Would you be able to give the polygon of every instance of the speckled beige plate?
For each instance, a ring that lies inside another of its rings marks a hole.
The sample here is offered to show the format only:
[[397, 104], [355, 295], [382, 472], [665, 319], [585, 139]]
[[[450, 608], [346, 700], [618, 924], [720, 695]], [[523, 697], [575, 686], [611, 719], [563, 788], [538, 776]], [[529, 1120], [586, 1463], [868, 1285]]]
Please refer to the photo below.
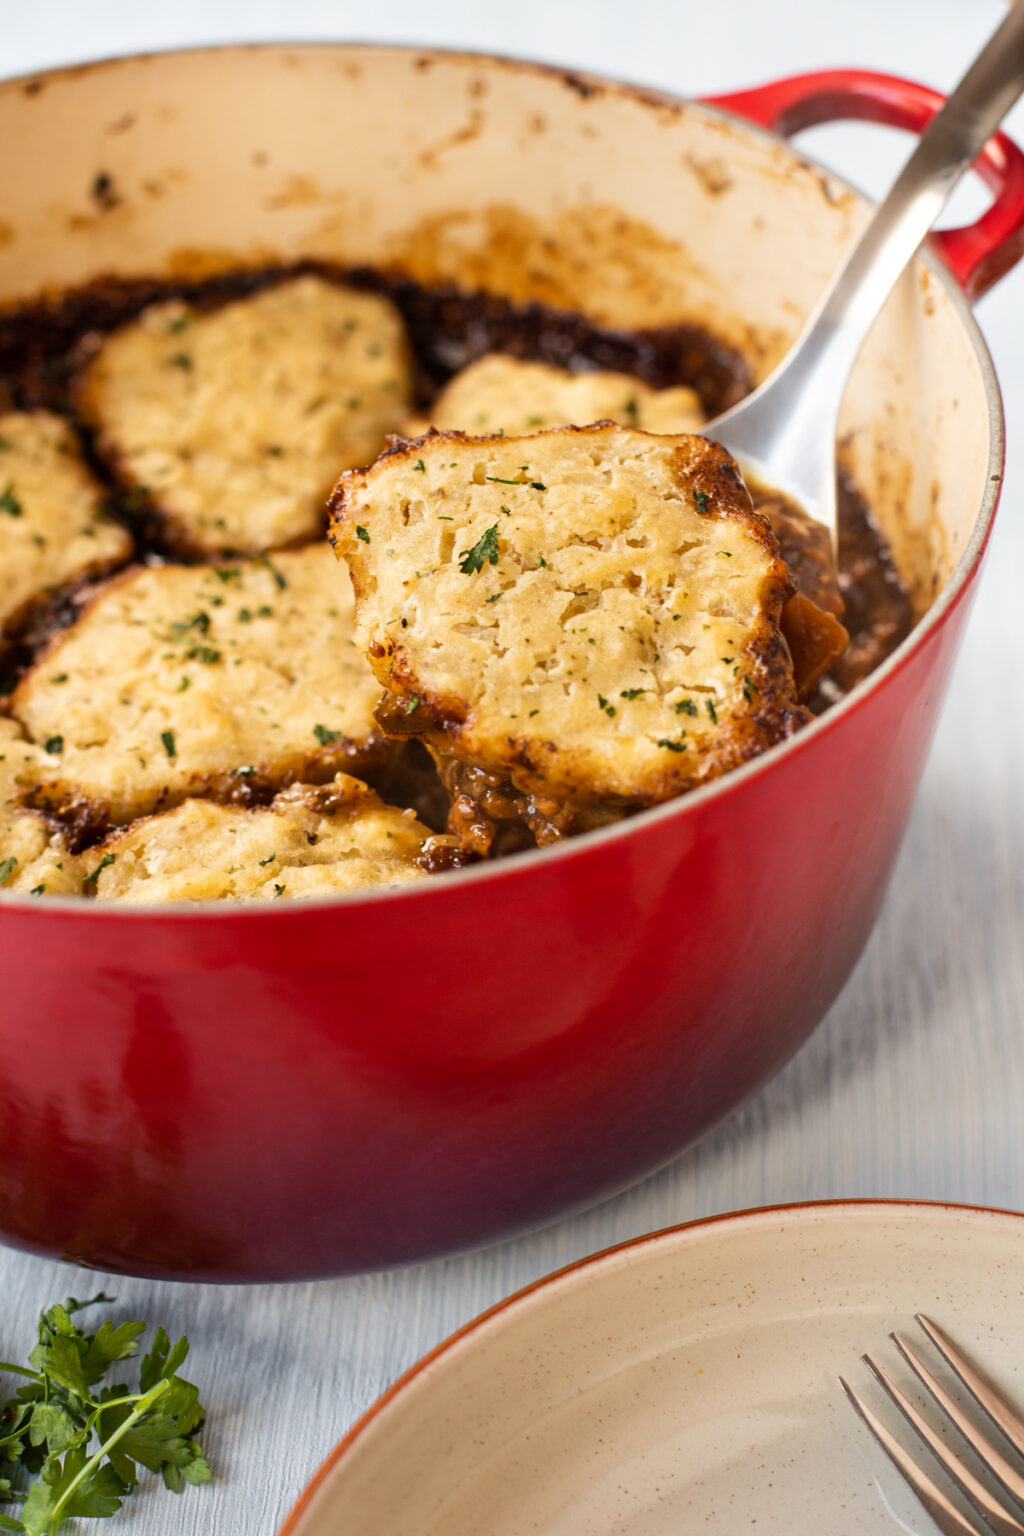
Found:
[[697, 1530], [831, 1536], [935, 1530], [847, 1404], [835, 1378], [842, 1372], [887, 1419], [891, 1417], [858, 1356], [871, 1349], [906, 1381], [887, 1333], [894, 1328], [923, 1337], [911, 1319], [920, 1309], [941, 1324], [998, 1388], [1024, 1407], [1024, 1217], [974, 1208], [894, 1202], [844, 1202], [757, 1211], [683, 1227], [609, 1251], [540, 1282], [476, 1320], [420, 1363], [368, 1412], [325, 1463], [285, 1524], [281, 1536], [652, 1536], [684, 1536]]

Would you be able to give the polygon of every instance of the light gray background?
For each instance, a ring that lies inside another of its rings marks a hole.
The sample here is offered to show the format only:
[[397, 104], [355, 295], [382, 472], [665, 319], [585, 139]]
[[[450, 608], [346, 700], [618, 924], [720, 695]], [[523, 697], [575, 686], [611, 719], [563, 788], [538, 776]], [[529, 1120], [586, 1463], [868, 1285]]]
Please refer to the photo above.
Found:
[[[324, 1454], [380, 1392], [423, 1352], [482, 1308], [547, 1271], [599, 1248], [673, 1223], [731, 1209], [833, 1196], [890, 1195], [1024, 1207], [1024, 808], [1024, 693], [1019, 590], [1024, 568], [1024, 276], [1013, 273], [977, 310], [1003, 384], [1008, 422], [1009, 460], [1001, 515], [976, 611], [895, 880], [874, 939], [846, 991], [810, 1042], [769, 1087], [672, 1168], [585, 1216], [480, 1254], [397, 1273], [329, 1283], [252, 1289], [175, 1286], [108, 1278], [0, 1249], [0, 1358], [28, 1348], [36, 1311], [57, 1297], [107, 1286], [123, 1315], [159, 1320], [193, 1338], [192, 1372], [211, 1410], [206, 1442], [217, 1473], [213, 1489], [136, 1495], [119, 1523], [139, 1536], [216, 1530], [222, 1536], [272, 1531]], [[1003, 0], [540, 0], [371, 3], [367, 0], [178, 0], [158, 7], [125, 0], [36, 0], [35, 6], [0, 0], [0, 72], [8, 74], [117, 52], [238, 39], [402, 40], [496, 50], [611, 73], [689, 95], [719, 90], [809, 68], [857, 63], [949, 87], [1003, 13]], [[804, 145], [870, 190], [882, 190], [907, 142], [879, 128], [816, 129]], [[957, 213], [975, 211], [983, 200], [975, 189], [958, 194]], [[1009, 126], [1024, 141], [1024, 112], [1019, 107]]]

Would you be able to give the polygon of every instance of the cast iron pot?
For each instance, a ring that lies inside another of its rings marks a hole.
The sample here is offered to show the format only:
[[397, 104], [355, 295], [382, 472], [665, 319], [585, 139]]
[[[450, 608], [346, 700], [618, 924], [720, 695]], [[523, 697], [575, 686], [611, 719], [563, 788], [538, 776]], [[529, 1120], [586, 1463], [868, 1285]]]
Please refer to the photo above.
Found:
[[[825, 1013], [864, 946], [886, 888], [945, 690], [998, 499], [1003, 445], [998, 385], [966, 301], [1020, 256], [1024, 229], [1024, 159], [1000, 137], [980, 162], [997, 200], [976, 226], [943, 236], [894, 294], [854, 372], [842, 421], [842, 453], [885, 528], [921, 616], [911, 639], [845, 702], [780, 749], [692, 796], [575, 842], [394, 892], [291, 905], [116, 911], [90, 902], [0, 898], [0, 1236], [29, 1249], [150, 1276], [253, 1281], [334, 1274], [415, 1260], [491, 1241], [605, 1196], [669, 1160], [775, 1073]], [[907, 82], [849, 72], [801, 78], [703, 105], [497, 58], [331, 45], [221, 49], [118, 60], [0, 86], [0, 142], [10, 146], [0, 198], [0, 304], [104, 274], [153, 275], [304, 256], [402, 266], [414, 276], [582, 310], [601, 324], [634, 327], [696, 319], [743, 348], [760, 378], [785, 350], [866, 210], [863, 199], [776, 136], [825, 117], [859, 116], [919, 127], [939, 98]]]

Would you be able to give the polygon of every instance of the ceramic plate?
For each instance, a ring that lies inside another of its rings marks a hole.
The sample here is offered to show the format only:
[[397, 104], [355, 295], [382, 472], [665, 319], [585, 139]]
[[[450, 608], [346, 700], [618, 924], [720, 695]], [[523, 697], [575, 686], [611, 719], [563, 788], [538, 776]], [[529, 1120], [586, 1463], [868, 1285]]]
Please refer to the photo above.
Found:
[[836, 1380], [844, 1375], [891, 1424], [893, 1415], [858, 1357], [870, 1349], [905, 1386], [909, 1379], [886, 1335], [897, 1328], [931, 1349], [912, 1320], [918, 1310], [937, 1320], [998, 1388], [1024, 1407], [1024, 1217], [974, 1208], [894, 1202], [844, 1202], [752, 1212], [679, 1228], [609, 1251], [541, 1282], [476, 1320], [419, 1364], [366, 1414], [323, 1467], [287, 1521], [282, 1536], [678, 1536], [700, 1530], [812, 1536], [935, 1530], [848, 1405]]

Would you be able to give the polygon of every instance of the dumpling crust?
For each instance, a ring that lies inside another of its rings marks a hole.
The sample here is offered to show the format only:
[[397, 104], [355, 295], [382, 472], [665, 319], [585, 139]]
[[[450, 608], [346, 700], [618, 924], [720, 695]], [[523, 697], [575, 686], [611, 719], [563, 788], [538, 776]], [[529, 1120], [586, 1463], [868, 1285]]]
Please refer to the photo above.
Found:
[[278, 794], [268, 806], [244, 808], [191, 799], [175, 808], [134, 822], [82, 856], [98, 900], [140, 904], [187, 900], [260, 900], [293, 899], [366, 888], [402, 885], [425, 877], [418, 860], [430, 832], [411, 813], [386, 805], [365, 784], [340, 773], [324, 786], [296, 784]]
[[322, 534], [325, 500], [340, 469], [371, 463], [408, 411], [411, 370], [403, 321], [390, 301], [312, 276], [302, 276], [205, 314], [177, 300], [151, 306], [134, 321], [103, 339], [78, 380], [74, 403], [96, 434], [97, 448], [123, 485], [140, 494], [161, 524], [166, 545], [188, 555], [252, 552], [295, 544]]
[[695, 436], [653, 436], [607, 424], [542, 432], [534, 437], [473, 439], [452, 431], [397, 445], [371, 468], [343, 475], [331, 501], [332, 539], [351, 569], [356, 595], [356, 637], [389, 695], [380, 719], [390, 733], [421, 734], [436, 753], [483, 772], [505, 776], [518, 791], [587, 818], [600, 809], [624, 811], [666, 800], [718, 776], [788, 736], [810, 717], [795, 701], [791, 663], [778, 620], [793, 587], [770, 527], [753, 510], [734, 463], [719, 445]]
[[105, 516], [106, 494], [86, 467], [75, 435], [63, 419], [45, 411], [0, 414], [0, 636], [16, 634], [34, 607], [58, 588], [105, 572], [131, 558], [134, 542], [126, 529]]
[[12, 695], [10, 709], [34, 741], [60, 743], [55, 760], [38, 779], [31, 799], [66, 820], [84, 839], [193, 794], [248, 804], [295, 780], [320, 783], [343, 768], [361, 775], [383, 765], [395, 752], [382, 738], [372, 715], [380, 690], [372, 671], [353, 643], [351, 589], [324, 541], [302, 549], [215, 565], [136, 567], [109, 581], [89, 602], [76, 624], [59, 633]]

